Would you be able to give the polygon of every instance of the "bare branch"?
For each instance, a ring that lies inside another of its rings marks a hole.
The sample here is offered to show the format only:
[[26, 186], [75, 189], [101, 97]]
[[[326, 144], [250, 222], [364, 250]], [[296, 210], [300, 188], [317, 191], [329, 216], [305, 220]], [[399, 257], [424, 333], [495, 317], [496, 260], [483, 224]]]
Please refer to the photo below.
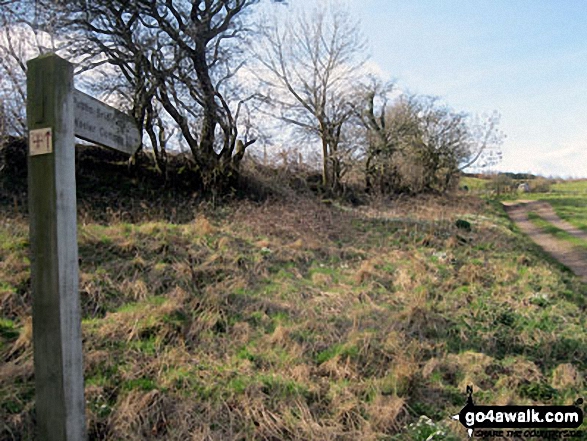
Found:
[[[281, 121], [299, 128], [310, 134], [317, 135], [321, 141], [323, 165], [323, 185], [335, 190], [339, 187], [342, 170], [341, 157], [338, 153], [343, 125], [352, 117], [353, 111], [349, 104], [352, 100], [354, 81], [363, 64], [362, 55], [365, 44], [357, 24], [351, 20], [348, 11], [331, 6], [325, 10], [316, 8], [311, 15], [302, 13], [294, 14], [277, 26], [265, 26], [261, 28], [262, 39], [255, 48], [259, 69], [255, 72], [260, 84], [267, 89], [265, 103], [271, 103]], [[266, 21], [279, 22], [274, 19]]]

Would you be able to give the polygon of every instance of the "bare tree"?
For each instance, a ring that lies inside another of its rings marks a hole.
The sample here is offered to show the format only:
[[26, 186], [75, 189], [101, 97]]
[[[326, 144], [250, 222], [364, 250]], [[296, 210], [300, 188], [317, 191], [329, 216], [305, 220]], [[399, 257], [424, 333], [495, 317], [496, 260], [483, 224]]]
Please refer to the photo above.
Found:
[[0, 132], [1, 136], [23, 137], [26, 132], [26, 61], [31, 58], [50, 50], [58, 50], [50, 35], [44, 29], [40, 29], [35, 25], [43, 14], [42, 20], [47, 23], [51, 22], [51, 17], [43, 11], [37, 11], [29, 0], [3, 2], [0, 12]]
[[456, 112], [434, 97], [410, 97], [419, 129], [418, 134], [413, 140], [413, 147], [426, 171], [424, 185], [425, 189], [444, 191], [448, 190], [457, 182], [461, 171], [477, 163], [482, 167], [493, 163], [501, 158], [500, 148], [504, 138], [503, 133], [498, 129], [499, 115], [495, 112], [490, 116], [485, 118], [475, 117], [463, 112]]
[[357, 113], [366, 132], [365, 165], [367, 190], [375, 189], [383, 193], [396, 192], [446, 191], [454, 186], [462, 170], [473, 165], [485, 166], [500, 158], [500, 147], [504, 136], [498, 129], [499, 118], [497, 112], [486, 118], [474, 117], [462, 112], [456, 112], [434, 97], [407, 95], [403, 94], [392, 101], [390, 93], [393, 87], [373, 78], [363, 89], [362, 105], [357, 107]]
[[461, 159], [458, 170], [463, 171], [469, 168], [474, 167], [482, 169], [494, 166], [502, 160], [502, 152], [501, 147], [506, 136], [499, 128], [500, 119], [500, 115], [497, 111], [493, 111], [492, 113], [469, 118], [469, 130], [472, 142], [468, 151]]
[[141, 32], [137, 29], [138, 11], [133, 4], [126, 10], [122, 4], [111, 2], [94, 2], [83, 9], [80, 3], [70, 2], [62, 20], [63, 29], [80, 37], [72, 48], [72, 56], [79, 60], [77, 74], [86, 79], [85, 86], [99, 94], [115, 100], [133, 115], [141, 132], [146, 132], [158, 170], [166, 177], [166, 146], [168, 138], [165, 133], [166, 124], [163, 124], [163, 111], [161, 103], [156, 99], [157, 81], [151, 68], [150, 53], [160, 50], [160, 42], [147, 32]]
[[264, 101], [269, 107], [271, 113], [282, 121], [321, 141], [322, 153], [322, 182], [324, 187], [336, 190], [340, 184], [342, 169], [340, 149], [343, 126], [352, 116], [353, 87], [356, 83], [364, 62], [365, 41], [356, 22], [351, 18], [349, 12], [339, 7], [330, 5], [324, 9], [316, 8], [309, 14], [301, 12], [288, 14], [290, 18], [275, 24], [268, 24], [261, 27], [261, 38], [255, 48], [256, 57], [259, 63], [256, 74], [260, 82]]
[[192, 153], [193, 159], [206, 187], [211, 188], [221, 187], [236, 171], [246, 149], [255, 140], [239, 138], [237, 119], [246, 97], [237, 96], [233, 87], [235, 75], [243, 61], [235, 47], [246, 36], [246, 11], [259, 0], [195, 0], [171, 1], [139, 0], [132, 2], [99, 0], [91, 2], [78, 0], [66, 3], [68, 24], [65, 28], [76, 31], [85, 38], [75, 51], [76, 55], [88, 54], [86, 61], [94, 64], [107, 63], [115, 67], [128, 84], [126, 92], [132, 96], [134, 115], [148, 134], [159, 164], [163, 165], [163, 146], [160, 141], [163, 125], [156, 122], [167, 120], [173, 121]]
[[[0, 24], [25, 23], [35, 35], [49, 31], [53, 52], [57, 41], [62, 55], [77, 64], [76, 74], [101, 71], [110, 78], [102, 83], [101, 92], [116, 96], [124, 102], [148, 136], [159, 168], [165, 172], [166, 146], [174, 130], [178, 131], [192, 153], [193, 161], [202, 178], [203, 186], [220, 191], [235, 176], [246, 149], [255, 140], [248, 138], [252, 131], [246, 130], [243, 137], [239, 132], [238, 118], [251, 97], [244, 96], [234, 77], [244, 62], [243, 50], [238, 50], [248, 36], [247, 14], [250, 8], [261, 0], [169, 0], [162, 2], [151, 0], [98, 0], [90, 2], [86, 0], [24, 0], [20, 1], [4, 0]], [[3, 70], [2, 86], [8, 91], [13, 83], [17, 98], [24, 104], [25, 60], [45, 51], [39, 46], [37, 51], [18, 54], [11, 38], [12, 26], [2, 26], [6, 35], [0, 65]], [[7, 106], [4, 94], [0, 106], [2, 121], [16, 121], [24, 131], [24, 113], [11, 115], [10, 111], [25, 108], [21, 105]], [[95, 74], [91, 79], [97, 83]]]
[[354, 106], [358, 120], [364, 129], [364, 151], [365, 181], [367, 193], [376, 190], [382, 193], [388, 193], [396, 191], [401, 185], [398, 157], [405, 148], [408, 141], [417, 132], [417, 125], [408, 101], [399, 99], [394, 101], [393, 94], [395, 89], [393, 83], [389, 82], [385, 83], [376, 77], [372, 76], [359, 90], [359, 100]]
[[0, 131], [3, 137], [10, 136], [24, 136], [26, 131], [25, 106], [26, 102], [25, 81], [26, 77], [25, 50], [20, 42], [14, 35], [14, 28], [10, 26], [6, 22], [6, 17], [2, 15], [0, 50]]
[[18, 137], [25, 136], [26, 130], [25, 112], [26, 104], [26, 82], [27, 60], [49, 52], [56, 53], [66, 58], [72, 58], [71, 51], [71, 44], [74, 38], [58, 38], [58, 29], [62, 24], [62, 16], [64, 9], [58, 1], [49, 1], [45, 3], [41, 0], [6, 0], [1, 3], [0, 16], [0, 115], [3, 133]]

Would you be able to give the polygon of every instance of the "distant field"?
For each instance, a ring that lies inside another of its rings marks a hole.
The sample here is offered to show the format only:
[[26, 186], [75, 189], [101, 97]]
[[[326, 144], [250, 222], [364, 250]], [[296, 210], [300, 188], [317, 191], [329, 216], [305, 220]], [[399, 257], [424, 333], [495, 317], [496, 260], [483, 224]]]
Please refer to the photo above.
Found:
[[[575, 181], [567, 181], [551, 184], [549, 190], [545, 191], [526, 193], [505, 194], [498, 197], [498, 199], [505, 200], [514, 200], [518, 199], [531, 200], [542, 200], [550, 203], [561, 218], [582, 229], [587, 231], [587, 180], [577, 180]], [[497, 197], [488, 190], [492, 180], [469, 177], [463, 177], [460, 182], [461, 189], [465, 185], [471, 193], [476, 194], [488, 199]]]
[[567, 182], [553, 185], [551, 194], [540, 195], [540, 199], [547, 201], [552, 205], [559, 216], [576, 226], [587, 231], [587, 181], [577, 181], [573, 182]]
[[571, 181], [558, 183], [551, 186], [550, 192], [544, 193], [533, 193], [516, 195], [519, 199], [542, 200], [551, 204], [556, 212], [561, 218], [578, 227], [587, 231], [587, 179], [580, 181]]
[[463, 177], [460, 181], [460, 187], [466, 187], [472, 192], [476, 193], [485, 191], [488, 180], [471, 177]]
[[580, 194], [587, 195], [587, 180], [578, 180], [576, 181], [567, 181], [555, 184], [554, 183], [552, 187], [552, 191], [556, 193], [572, 193], [574, 192]]

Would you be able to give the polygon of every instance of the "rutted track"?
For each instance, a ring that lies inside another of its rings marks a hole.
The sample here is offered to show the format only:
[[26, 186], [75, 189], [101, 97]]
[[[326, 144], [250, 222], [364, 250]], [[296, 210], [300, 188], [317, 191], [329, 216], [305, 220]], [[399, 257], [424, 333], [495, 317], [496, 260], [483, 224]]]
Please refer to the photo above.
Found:
[[564, 240], [558, 239], [543, 231], [529, 220], [528, 213], [533, 212], [556, 227], [580, 239], [587, 241], [587, 232], [581, 230], [558, 217], [550, 204], [542, 201], [518, 201], [511, 203], [504, 203], [504, 207], [510, 218], [515, 222], [522, 232], [526, 234], [545, 251], [571, 270], [585, 282], [587, 282], [587, 254]]

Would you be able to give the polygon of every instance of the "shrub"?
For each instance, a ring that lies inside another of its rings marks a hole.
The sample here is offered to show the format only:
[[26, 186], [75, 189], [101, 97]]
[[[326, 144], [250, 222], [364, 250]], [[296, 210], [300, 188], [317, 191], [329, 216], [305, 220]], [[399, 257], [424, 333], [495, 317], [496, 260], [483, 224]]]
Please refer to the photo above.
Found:
[[535, 193], [547, 193], [551, 191], [551, 181], [548, 179], [539, 177], [533, 180], [529, 181], [530, 192]]

